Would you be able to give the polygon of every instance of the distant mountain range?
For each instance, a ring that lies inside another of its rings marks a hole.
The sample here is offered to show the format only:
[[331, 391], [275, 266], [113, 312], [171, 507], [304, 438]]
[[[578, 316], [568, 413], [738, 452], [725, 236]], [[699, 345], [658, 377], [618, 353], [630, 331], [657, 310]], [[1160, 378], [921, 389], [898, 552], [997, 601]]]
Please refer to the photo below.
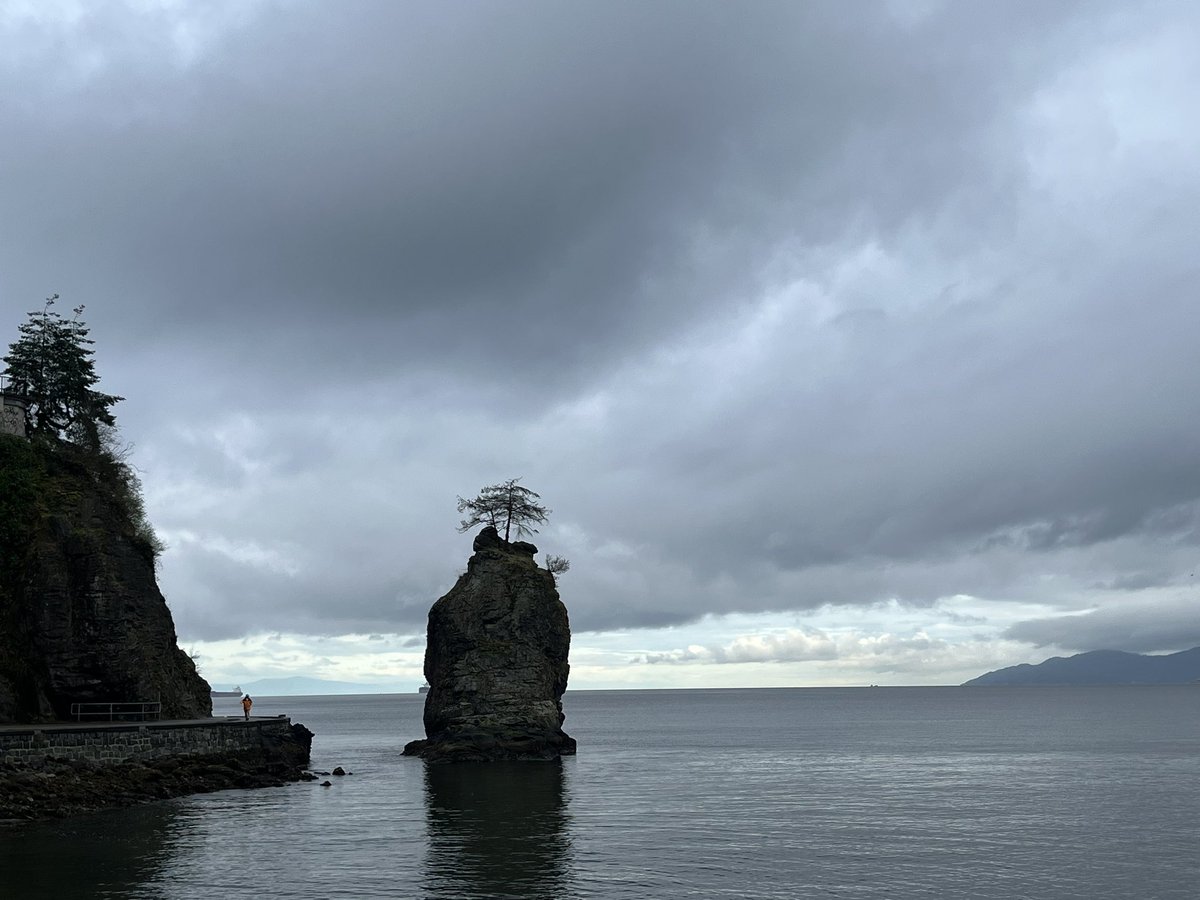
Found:
[[964, 686], [1032, 685], [1116, 685], [1200, 683], [1200, 646], [1192, 649], [1168, 655], [1146, 655], [1110, 650], [1091, 651], [1064, 658], [1054, 657], [1036, 665], [1024, 664], [992, 671], [966, 682]]
[[403, 693], [416, 693], [416, 685], [387, 684], [383, 685], [334, 681], [301, 676], [267, 678], [240, 684], [241, 690], [254, 696], [291, 696], [345, 694]]

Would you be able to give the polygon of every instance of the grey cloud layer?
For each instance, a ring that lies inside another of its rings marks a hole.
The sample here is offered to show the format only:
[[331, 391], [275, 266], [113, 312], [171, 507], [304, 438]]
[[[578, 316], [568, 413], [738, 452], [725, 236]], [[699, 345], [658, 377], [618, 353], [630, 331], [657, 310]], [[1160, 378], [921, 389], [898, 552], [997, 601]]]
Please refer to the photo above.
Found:
[[[1196, 61], [1177, 36], [1196, 26], [1196, 12], [1174, 4], [930, 4], [926, 16], [890, 5], [658, 3], [416, 5], [265, 4], [193, 26], [206, 40], [182, 61], [169, 19], [92, 13], [51, 41], [32, 39], [29, 24], [4, 39], [25, 48], [2, 71], [10, 146], [0, 176], [10, 213], [0, 225], [0, 303], [11, 323], [50, 290], [88, 305], [107, 386], [128, 397], [121, 419], [138, 446], [157, 522], [176, 539], [164, 573], [182, 630], [208, 637], [287, 625], [315, 632], [420, 630], [426, 603], [452, 582], [465, 553], [454, 529], [453, 496], [521, 474], [558, 512], [542, 543], [575, 563], [564, 582], [577, 628], [672, 624], [709, 612], [796, 609], [897, 597], [918, 605], [955, 592], [1074, 609], [1110, 603], [1094, 621], [1177, 620], [1181, 608], [1145, 600], [1144, 590], [1187, 586], [1200, 487], [1194, 336], [1197, 131], [1182, 113], [1197, 87]], [[63, 46], [95, 67], [45, 76]], [[1021, 640], [1070, 637], [1031, 621]]]
[[[727, 302], [729, 290], [754, 272], [758, 255], [785, 232], [816, 240], [839, 239], [848, 228], [892, 228], [962, 189], [993, 203], [1005, 184], [985, 185], [981, 173], [1015, 177], [993, 162], [1007, 138], [992, 118], [1022, 96], [992, 89], [1021, 66], [1044, 66], [1048, 48], [1012, 53], [1045, 22], [1036, 5], [995, 31], [956, 12], [904, 34], [879, 6], [848, 19], [837, 4], [675, 5], [470, 4], [439, 12], [414, 4], [378, 3], [338, 14], [319, 4], [269, 8], [187, 68], [153, 43], [111, 43], [115, 28], [93, 15], [78, 50], [107, 49], [106, 64], [74, 91], [25, 69], [12, 129], [20, 136], [5, 188], [25, 214], [8, 221], [9, 270], [31, 273], [12, 287], [36, 298], [48, 278], [92, 294], [99, 283], [149, 298], [118, 319], [132, 338], [192, 341], [197, 330], [235, 349], [249, 340], [277, 366], [305, 359], [355, 375], [393, 367], [398, 349], [411, 365], [445, 354], [508, 379], [566, 376], [637, 349], [706, 307]], [[515, 367], [496, 339], [530, 340], [544, 349]], [[973, 35], [969, 46], [951, 39], [963, 27]], [[30, 231], [42, 238], [27, 257]]]

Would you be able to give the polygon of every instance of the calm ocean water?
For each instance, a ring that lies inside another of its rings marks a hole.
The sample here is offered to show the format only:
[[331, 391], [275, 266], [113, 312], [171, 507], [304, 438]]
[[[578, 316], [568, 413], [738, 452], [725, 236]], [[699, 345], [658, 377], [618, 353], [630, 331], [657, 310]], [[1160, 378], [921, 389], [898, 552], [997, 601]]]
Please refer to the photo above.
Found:
[[419, 735], [422, 698], [415, 695], [256, 699], [255, 713], [286, 713], [315, 731], [314, 767], [354, 772], [326, 789], [312, 783], [255, 791], [230, 791], [0, 833], [0, 897], [9, 898], [543, 898], [1129, 898], [1194, 900], [1200, 893], [1200, 686], [1122, 688], [897, 688], [577, 692], [566, 695], [567, 731], [579, 740], [580, 754], [562, 763], [439, 767], [399, 756], [403, 742]]

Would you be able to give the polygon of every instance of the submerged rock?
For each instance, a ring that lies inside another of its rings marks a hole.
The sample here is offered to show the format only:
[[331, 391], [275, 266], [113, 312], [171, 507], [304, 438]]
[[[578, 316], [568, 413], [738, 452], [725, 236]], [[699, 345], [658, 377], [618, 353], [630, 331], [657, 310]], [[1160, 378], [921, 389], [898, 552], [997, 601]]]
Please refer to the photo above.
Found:
[[403, 753], [437, 761], [520, 759], [550, 759], [575, 752], [575, 741], [563, 732], [562, 696], [567, 686], [570, 633], [567, 612], [556, 590], [554, 576], [533, 561], [538, 548], [527, 542], [506, 542], [489, 526], [476, 537], [468, 568], [451, 590], [434, 604], [429, 615], [425, 675], [430, 686], [423, 711], [427, 739], [409, 742]]

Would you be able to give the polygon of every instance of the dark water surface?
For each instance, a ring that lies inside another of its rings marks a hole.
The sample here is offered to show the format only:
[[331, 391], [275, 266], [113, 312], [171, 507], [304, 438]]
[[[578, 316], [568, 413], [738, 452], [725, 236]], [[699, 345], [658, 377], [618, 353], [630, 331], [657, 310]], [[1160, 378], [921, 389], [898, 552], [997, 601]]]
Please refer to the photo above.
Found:
[[327, 788], [306, 784], [254, 791], [229, 791], [0, 833], [0, 898], [505, 898], [920, 898], [1187, 898], [1200, 897], [1200, 688], [1196, 687], [1068, 688], [915, 688], [590, 692], [568, 693], [566, 730], [579, 740], [580, 754], [561, 763], [437, 767], [399, 756], [403, 742], [420, 735], [421, 696], [398, 695], [256, 699], [255, 713], [286, 713], [315, 730], [314, 767], [354, 772]]

